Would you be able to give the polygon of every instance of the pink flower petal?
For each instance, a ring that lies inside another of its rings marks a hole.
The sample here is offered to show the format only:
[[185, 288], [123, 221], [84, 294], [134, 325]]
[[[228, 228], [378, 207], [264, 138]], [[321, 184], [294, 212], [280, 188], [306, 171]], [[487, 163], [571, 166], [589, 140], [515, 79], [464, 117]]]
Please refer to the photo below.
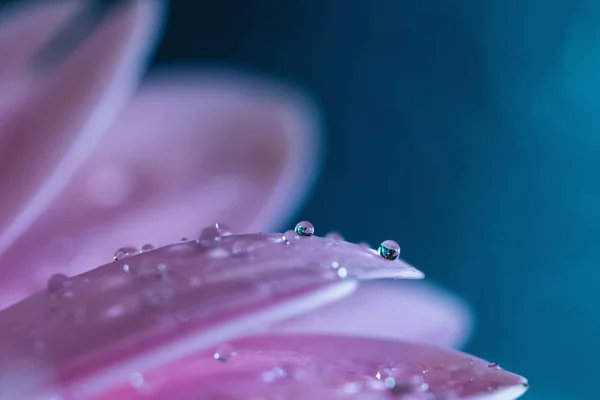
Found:
[[400, 339], [433, 344], [441, 346], [459, 347], [464, 344], [470, 332], [472, 323], [470, 310], [467, 305], [454, 296], [430, 284], [423, 282], [376, 282], [364, 282], [353, 295], [339, 302], [334, 303], [311, 313], [286, 321], [274, 328], [278, 333], [315, 333], [369, 337], [387, 339]]
[[321, 336], [273, 336], [244, 337], [228, 344], [232, 356], [225, 360], [215, 360], [214, 351], [197, 355], [164, 369], [145, 374], [132, 374], [129, 383], [117, 391], [101, 396], [97, 400], [122, 399], [126, 400], [171, 398], [180, 400], [207, 399], [241, 400], [246, 399], [327, 400], [339, 399], [370, 400], [400, 399], [405, 400], [510, 400], [518, 397], [527, 390], [527, 380], [485, 361], [463, 353], [407, 342], [351, 337]]
[[124, 2], [102, 20], [94, 30], [61, 59], [44, 67], [36, 66], [36, 56], [48, 49], [54, 35], [69, 26], [76, 33], [76, 24], [86, 27], [91, 17], [85, 14], [79, 19], [73, 20], [73, 16], [85, 9], [92, 2], [73, 0], [61, 2], [47, 1], [30, 2], [14, 7], [3, 15], [0, 22], [0, 121], [0, 190], [3, 205], [0, 209], [0, 253], [4, 252], [35, 220], [44, 210], [84, 159], [129, 96], [154, 37], [151, 33], [155, 31], [159, 14], [158, 2], [146, 0]]
[[117, 248], [127, 245], [162, 245], [182, 237], [196, 238], [200, 228], [217, 221], [225, 223], [237, 232], [266, 229], [289, 214], [305, 197], [318, 165], [315, 114], [307, 102], [288, 88], [256, 82], [231, 75], [193, 74], [183, 72], [157, 76], [144, 87], [59, 198], [2, 261], [13, 271], [3, 280], [16, 290], [0, 301], [0, 305], [38, 289], [51, 272], [79, 273], [106, 261]]
[[[127, 257], [70, 279], [54, 275], [48, 282], [48, 289], [0, 312], [0, 387], [17, 392], [23, 397], [33, 395], [29, 392], [59, 381], [63, 390], [78, 398], [101, 392], [122, 381], [132, 371], [142, 372], [162, 366], [226, 339], [302, 313], [347, 295], [355, 288], [355, 282], [344, 277], [396, 277], [419, 278], [423, 274], [399, 260], [388, 261], [365, 247], [318, 237], [284, 237], [280, 234], [223, 235], [204, 236], [199, 241], [181, 243]], [[339, 274], [342, 267], [347, 273]], [[59, 390], [51, 385], [49, 390]]]

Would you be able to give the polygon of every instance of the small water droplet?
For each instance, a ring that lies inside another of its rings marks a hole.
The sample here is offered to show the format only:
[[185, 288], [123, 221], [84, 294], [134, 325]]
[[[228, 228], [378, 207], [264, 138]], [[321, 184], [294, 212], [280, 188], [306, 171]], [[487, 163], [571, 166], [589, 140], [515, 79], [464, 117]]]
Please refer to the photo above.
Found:
[[346, 268], [345, 268], [342, 267], [337, 269], [338, 276], [342, 279], [346, 278], [348, 274], [348, 272]]
[[226, 344], [223, 344], [218, 347], [213, 355], [214, 359], [221, 362], [225, 363], [227, 362], [233, 357], [237, 354], [230, 345]]
[[294, 240], [300, 238], [295, 230], [289, 230], [285, 232], [283, 238], [284, 238], [284, 242], [285, 244], [289, 244]]
[[115, 251], [113, 258], [116, 261], [121, 260], [129, 256], [130, 256], [134, 255], [138, 253], [138, 249], [134, 247], [123, 247]]
[[184, 237], [180, 239], [180, 243], [185, 243], [189, 240], [185, 237]]
[[130, 266], [126, 264], [122, 266], [123, 270], [123, 271], [128, 272], [130, 271]]
[[311, 222], [306, 221], [302, 221], [297, 224], [295, 228], [295, 232], [300, 236], [308, 237], [313, 235], [314, 233], [314, 227]]
[[399, 257], [400, 253], [400, 247], [397, 242], [391, 240], [383, 241], [379, 247], [379, 254], [384, 258], [388, 260], [395, 260]]
[[67, 275], [59, 273], [55, 273], [49, 278], [47, 282], [47, 288], [48, 292], [53, 294], [63, 292], [69, 287], [71, 283]]
[[334, 241], [343, 241], [344, 239], [342, 235], [336, 232], [331, 232], [326, 235], [326, 238], [331, 240]]
[[142, 253], [150, 251], [154, 249], [154, 246], [151, 244], [146, 244], [141, 247], [141, 251]]
[[494, 362], [492, 362], [488, 364], [488, 367], [491, 368], [499, 368], [499, 367], [498, 363]]

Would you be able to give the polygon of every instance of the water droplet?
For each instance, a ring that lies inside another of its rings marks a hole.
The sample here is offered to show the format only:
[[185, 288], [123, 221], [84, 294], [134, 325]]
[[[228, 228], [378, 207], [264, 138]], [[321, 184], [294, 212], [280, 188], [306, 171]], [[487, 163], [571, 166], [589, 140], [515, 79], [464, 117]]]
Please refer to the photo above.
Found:
[[342, 267], [337, 269], [338, 276], [343, 279], [347, 277], [348, 273], [348, 271], [346, 270], [347, 269]]
[[47, 288], [48, 292], [53, 293], [51, 294], [58, 293], [65, 291], [69, 287], [71, 283], [68, 277], [64, 274], [56, 273], [49, 278], [47, 282]]
[[289, 230], [285, 232], [283, 237], [284, 239], [284, 243], [286, 244], [290, 244], [292, 240], [300, 238], [295, 230]]
[[313, 235], [314, 233], [314, 227], [310, 222], [306, 221], [302, 221], [297, 224], [295, 228], [295, 232], [300, 236], [308, 237]]
[[217, 246], [220, 242], [223, 236], [228, 236], [232, 234], [230, 230], [224, 226], [218, 223], [216, 223], [213, 225], [205, 228], [201, 231], [197, 242], [201, 245], [205, 247], [213, 247]]
[[113, 258], [116, 261], [121, 260], [129, 256], [134, 255], [138, 253], [138, 249], [134, 247], [123, 247], [115, 251]]
[[141, 251], [142, 253], [150, 251], [154, 249], [154, 246], [151, 244], [146, 244], [141, 247]]
[[230, 345], [226, 344], [224, 344], [219, 346], [213, 355], [214, 359], [221, 362], [225, 363], [227, 362], [233, 357], [237, 354]]
[[498, 363], [494, 362], [492, 362], [488, 364], [488, 367], [491, 368], [499, 368], [499, 367]]
[[185, 237], [184, 237], [180, 239], [180, 243], [185, 243], [189, 240]]
[[379, 254], [384, 258], [388, 260], [394, 260], [398, 258], [400, 254], [400, 247], [397, 242], [391, 240], [383, 241], [379, 247]]
[[123, 270], [123, 271], [128, 272], [130, 271], [130, 266], [126, 264], [122, 266]]
[[334, 241], [343, 241], [344, 239], [342, 235], [336, 232], [331, 232], [326, 235], [326, 238], [331, 240]]

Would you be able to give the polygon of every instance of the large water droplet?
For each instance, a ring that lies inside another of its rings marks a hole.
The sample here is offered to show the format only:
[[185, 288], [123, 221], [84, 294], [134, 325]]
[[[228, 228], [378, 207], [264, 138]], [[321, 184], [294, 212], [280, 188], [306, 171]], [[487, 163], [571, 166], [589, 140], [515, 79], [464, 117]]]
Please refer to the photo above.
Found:
[[154, 249], [154, 246], [151, 244], [146, 244], [141, 247], [141, 252], [146, 252], [150, 251]]
[[71, 283], [67, 275], [59, 273], [55, 273], [49, 278], [47, 282], [47, 288], [48, 292], [54, 294], [63, 292], [67, 290]]
[[300, 236], [306, 236], [304, 237], [312, 236], [314, 233], [314, 227], [311, 222], [306, 221], [302, 221], [297, 224], [295, 228], [295, 232]]
[[129, 256], [137, 254], [139, 252], [137, 248], [133, 247], [122, 247], [115, 251], [113, 258], [116, 261], [121, 260]]
[[218, 246], [220, 242], [222, 237], [231, 235], [233, 233], [228, 228], [221, 224], [217, 223], [213, 225], [205, 228], [201, 231], [197, 242], [201, 245], [205, 247], [213, 247]]
[[383, 241], [379, 247], [379, 254], [384, 258], [388, 260], [395, 260], [399, 257], [400, 253], [400, 247], [397, 242], [391, 240]]

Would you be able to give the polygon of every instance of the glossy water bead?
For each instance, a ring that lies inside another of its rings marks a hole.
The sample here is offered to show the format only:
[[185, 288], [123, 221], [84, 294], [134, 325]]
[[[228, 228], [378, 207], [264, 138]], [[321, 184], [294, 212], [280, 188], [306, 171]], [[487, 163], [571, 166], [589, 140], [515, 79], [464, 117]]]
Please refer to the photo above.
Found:
[[384, 258], [388, 260], [394, 260], [398, 258], [400, 254], [400, 247], [397, 242], [391, 240], [383, 241], [379, 247], [379, 254]]
[[302, 221], [297, 224], [295, 228], [295, 232], [300, 236], [306, 236], [304, 237], [312, 236], [314, 233], [314, 227], [310, 222], [306, 221]]

